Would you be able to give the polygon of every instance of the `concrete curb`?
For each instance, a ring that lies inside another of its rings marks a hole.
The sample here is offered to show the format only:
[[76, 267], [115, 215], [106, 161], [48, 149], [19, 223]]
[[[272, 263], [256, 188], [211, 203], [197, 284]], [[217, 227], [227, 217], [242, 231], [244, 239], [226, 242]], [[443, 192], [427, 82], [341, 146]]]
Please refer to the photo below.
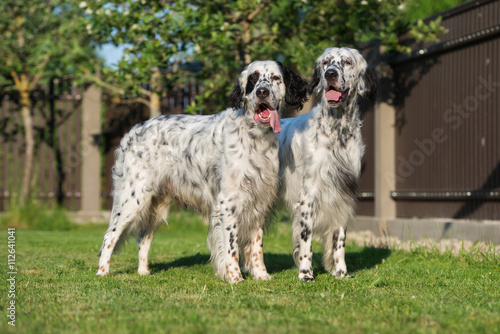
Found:
[[[490, 242], [500, 244], [500, 221], [483, 221], [459, 220], [436, 218], [437, 219], [398, 218], [387, 221], [389, 236], [398, 238], [402, 241], [417, 240], [428, 238], [432, 238], [437, 240], [446, 239], [454, 239], [471, 241]], [[379, 219], [371, 216], [358, 216], [356, 221], [350, 225], [348, 231], [358, 232], [361, 231], [369, 231], [378, 237], [382, 237], [379, 227]], [[73, 221], [77, 223], [100, 223], [107, 224], [110, 216], [110, 211], [102, 211], [93, 213], [73, 212], [68, 212], [68, 217]]]
[[99, 223], [108, 224], [111, 212], [109, 211], [84, 212], [80, 211], [73, 212], [71, 211], [67, 211], [67, 215], [70, 220], [78, 224], [93, 223]]
[[[387, 221], [389, 236], [395, 237], [403, 241], [424, 239], [425, 238], [432, 238], [437, 240], [446, 239], [452, 239], [487, 242], [492, 242], [500, 245], [500, 221], [481, 221], [459, 220], [436, 218], [437, 219], [396, 218]], [[376, 217], [364, 216], [359, 216], [356, 222], [350, 226], [350, 231], [358, 231], [369, 230], [377, 236], [381, 236], [379, 229], [379, 221]]]

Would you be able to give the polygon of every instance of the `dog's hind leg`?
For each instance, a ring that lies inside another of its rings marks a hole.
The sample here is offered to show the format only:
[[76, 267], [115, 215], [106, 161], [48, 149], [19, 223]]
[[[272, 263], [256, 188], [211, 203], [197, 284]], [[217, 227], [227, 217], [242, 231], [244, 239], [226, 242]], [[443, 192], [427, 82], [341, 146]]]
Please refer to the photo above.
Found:
[[323, 263], [326, 270], [331, 273], [331, 275], [338, 278], [347, 277], [351, 277], [348, 273], [345, 260], [345, 251], [346, 229], [340, 226], [330, 232], [325, 236], [323, 241], [324, 245], [323, 246], [324, 250], [323, 257]]
[[149, 275], [150, 271], [148, 263], [148, 257], [152, 241], [153, 241], [153, 236], [157, 229], [167, 220], [168, 212], [169, 212], [171, 199], [167, 198], [161, 199], [153, 198], [151, 206], [152, 208], [149, 217], [143, 217], [146, 223], [142, 225], [137, 238], [137, 243], [139, 248], [138, 255], [139, 260], [138, 271], [139, 275]]
[[254, 279], [259, 280], [269, 280], [273, 278], [268, 273], [265, 266], [263, 256], [263, 229], [259, 227], [259, 228], [253, 231], [252, 232], [247, 244], [242, 246], [243, 250], [244, 266], [245, 270], [249, 272]]
[[110, 260], [114, 251], [117, 251], [129, 235], [137, 231], [138, 225], [141, 225], [141, 211], [149, 209], [151, 200], [151, 194], [143, 192], [138, 193], [132, 192], [132, 195], [126, 199], [121, 200], [119, 196], [115, 196], [109, 226], [104, 236], [97, 273], [97, 275], [105, 276], [109, 274]]

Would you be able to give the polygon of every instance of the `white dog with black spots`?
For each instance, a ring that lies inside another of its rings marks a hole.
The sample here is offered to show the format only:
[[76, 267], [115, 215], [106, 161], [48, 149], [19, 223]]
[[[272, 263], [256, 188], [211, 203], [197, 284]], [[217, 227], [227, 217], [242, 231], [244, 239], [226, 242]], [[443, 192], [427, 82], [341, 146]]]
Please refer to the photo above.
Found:
[[188, 115], [160, 116], [137, 125], [121, 140], [120, 146], [116, 151], [116, 160], [113, 170], [113, 206], [108, 229], [104, 236], [97, 273], [103, 276], [109, 274], [111, 254], [132, 234], [136, 239], [139, 249], [138, 274], [149, 275], [148, 255], [155, 231], [166, 221], [172, 199], [176, 198], [200, 212], [209, 222], [208, 245], [216, 275], [227, 282], [234, 283], [243, 281], [239, 263], [239, 248], [245, 256], [245, 268], [254, 279], [267, 280], [271, 278], [264, 265], [262, 249], [262, 234], [277, 195], [278, 179], [278, 141], [276, 133], [280, 131], [279, 116], [286, 107], [300, 109], [307, 98], [307, 83], [290, 69], [275, 61], [258, 61], [250, 64], [241, 74], [234, 87], [231, 97], [232, 108], [211, 116], [192, 116]]
[[328, 272], [337, 277], [349, 277], [345, 260], [345, 243], [347, 226], [354, 218], [358, 192], [358, 184], [364, 147], [361, 135], [361, 122], [357, 100], [363, 95], [375, 100], [377, 85], [373, 72], [369, 69], [365, 60], [357, 50], [346, 48], [327, 48], [317, 61], [314, 74], [309, 90], [321, 96], [321, 101], [308, 113], [292, 119], [283, 119], [281, 123], [282, 130], [279, 135], [279, 147], [281, 187], [280, 195], [293, 211], [293, 256], [296, 264], [299, 268], [299, 279], [309, 281], [314, 279], [312, 265], [312, 234], [319, 236], [323, 245], [323, 265]]

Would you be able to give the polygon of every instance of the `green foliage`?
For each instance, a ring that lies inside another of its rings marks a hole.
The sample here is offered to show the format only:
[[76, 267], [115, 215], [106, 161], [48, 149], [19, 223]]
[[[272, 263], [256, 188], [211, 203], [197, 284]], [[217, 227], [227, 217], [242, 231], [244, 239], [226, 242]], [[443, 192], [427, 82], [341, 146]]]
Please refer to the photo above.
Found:
[[74, 229], [77, 226], [67, 217], [65, 209], [61, 208], [49, 209], [38, 202], [31, 199], [22, 207], [13, 202], [11, 205], [9, 210], [0, 220], [0, 226], [5, 227], [11, 227], [26, 228], [34, 230], [57, 231], [65, 231]]
[[[428, 41], [443, 32], [438, 22], [429, 24], [414, 24], [407, 21], [402, 0], [274, 0], [239, 0], [231, 1], [223, 0], [203, 1], [195, 0], [169, 1], [165, 0], [145, 1], [126, 0], [112, 1], [90, 0], [84, 3], [86, 15], [81, 19], [92, 38], [101, 43], [125, 44], [129, 46], [116, 71], [104, 69], [105, 80], [124, 89], [113, 91], [129, 97], [140, 97], [145, 95], [141, 85], [149, 82], [156, 67], [163, 70], [163, 86], [170, 87], [185, 83], [186, 78], [194, 78], [201, 83], [202, 93], [188, 109], [189, 112], [216, 112], [228, 106], [227, 98], [240, 71], [254, 59], [272, 59], [279, 60], [305, 74], [312, 74], [313, 62], [326, 47], [335, 46], [359, 47], [363, 43], [372, 39], [379, 39], [387, 52], [408, 52], [408, 48], [399, 44], [398, 36], [411, 32], [416, 39]], [[186, 72], [186, 64], [202, 64], [201, 70], [195, 73]]]
[[77, 74], [80, 66], [96, 59], [94, 52], [87, 37], [76, 19], [80, 14], [80, 9], [76, 0], [53, 0], [49, 1], [39, 0], [28, 1], [18, 0], [0, 1], [0, 36], [0, 85], [8, 87], [15, 86], [12, 77], [13, 73], [19, 76], [26, 75], [28, 83], [32, 84], [29, 88], [34, 89], [36, 84], [45, 82], [52, 77]]
[[[111, 327], [116, 333], [225, 333], [229, 332], [268, 333], [326, 333], [343, 331], [369, 333], [497, 333], [500, 326], [499, 254], [490, 253], [487, 257], [465, 251], [457, 257], [417, 248], [409, 252], [357, 246], [348, 243], [346, 250], [348, 269], [357, 279], [335, 279], [323, 271], [320, 265], [321, 256], [319, 244], [313, 243], [315, 282], [299, 282], [291, 254], [291, 234], [289, 224], [277, 224], [274, 231], [264, 236], [264, 255], [267, 267], [276, 280], [260, 282], [247, 277], [244, 284], [229, 285], [216, 278], [211, 267], [206, 242], [207, 228], [196, 215], [189, 212], [174, 212], [169, 226], [159, 228], [152, 246], [149, 264], [154, 274], [146, 278], [137, 274], [137, 247], [132, 240], [120, 254], [112, 256], [110, 277], [99, 277], [95, 275], [102, 238], [107, 226], [80, 227], [72, 231], [16, 231], [16, 255], [18, 270], [16, 288], [17, 328], [10, 328], [5, 321], [0, 324], [1, 333], [109, 333]], [[7, 293], [1, 293], [0, 304], [7, 305]]]
[[235, 79], [240, 71], [251, 61], [258, 59], [276, 59], [294, 67], [300, 72], [308, 75], [312, 74], [314, 61], [325, 48], [333, 46], [348, 46], [358, 48], [364, 43], [373, 39], [379, 39], [386, 52], [409, 52], [408, 48], [399, 44], [399, 36], [410, 32], [417, 41], [427, 41], [437, 39], [437, 35], [444, 32], [441, 28], [439, 20], [427, 24], [415, 24], [405, 21], [402, 12], [402, 1], [398, 0], [341, 1], [319, 0], [301, 1], [278, 0], [274, 1], [246, 1], [241, 2], [214, 1], [206, 2], [190, 1], [190, 5], [195, 8], [189, 17], [191, 23], [191, 40], [194, 45], [194, 52], [191, 59], [203, 63], [203, 68], [198, 74], [203, 83], [203, 95], [191, 109], [216, 109], [210, 106], [224, 106]]
[[[100, 44], [109, 43], [116, 45], [122, 44], [127, 46], [123, 57], [118, 63], [116, 69], [112, 70], [106, 66], [102, 71], [102, 78], [108, 86], [119, 88], [112, 91], [116, 94], [129, 97], [139, 97], [144, 95], [143, 84], [151, 83], [151, 78], [156, 68], [164, 72], [163, 85], [170, 86], [172, 82], [180, 80], [176, 73], [175, 66], [183, 55], [183, 39], [184, 31], [188, 28], [183, 17], [176, 14], [174, 9], [178, 6], [177, 2], [161, 1], [138, 1], [130, 0], [108, 1], [90, 0], [81, 2], [80, 7], [84, 8], [84, 14], [80, 19], [80, 24], [86, 27], [87, 36]], [[155, 87], [148, 88], [154, 91]]]
[[442, 0], [438, 1], [430, 0], [408, 0], [404, 2], [403, 11], [405, 18], [406, 22], [415, 22], [419, 20], [453, 7], [457, 6], [467, 1], [465, 0]]
[[441, 33], [446, 33], [449, 31], [446, 29], [441, 27], [441, 22], [442, 18], [438, 17], [435, 21], [431, 21], [427, 26], [420, 18], [416, 23], [418, 24], [409, 31], [409, 35], [416, 40], [424, 42], [437, 42], [440, 40], [435, 33], [437, 31]]
[[[238, 74], [249, 62], [258, 59], [276, 59], [294, 67], [304, 74], [311, 74], [313, 62], [323, 49], [332, 45], [357, 47], [371, 39], [379, 39], [387, 52], [409, 52], [408, 47], [399, 45], [398, 36], [408, 33], [419, 41], [433, 41], [442, 31], [439, 20], [428, 24], [414, 23], [418, 19], [461, 2], [457, 0], [437, 2], [426, 1], [378, 0], [263, 0], [210, 1], [188, 0], [177, 1], [159, 0], [121, 0], [109, 1], [93, 0], [83, 1], [73, 0], [31, 1], [13, 0], [0, 3], [0, 32], [3, 37], [0, 41], [0, 69], [0, 85], [12, 85], [11, 72], [34, 77], [41, 74], [41, 81], [50, 77], [85, 72], [84, 79], [88, 80], [100, 75], [105, 86], [112, 87], [114, 93], [127, 98], [144, 98], [147, 91], [157, 91], [184, 84], [188, 79], [201, 82], [203, 93], [189, 109], [193, 113], [202, 110], [217, 111], [227, 106], [227, 97]], [[127, 46], [123, 59], [118, 63], [116, 70], [101, 66], [90, 47], [91, 43], [97, 44], [108, 43]], [[194, 74], [185, 70], [188, 63], [204, 64], [200, 71]], [[159, 69], [162, 73], [162, 82], [158, 85], [152, 82], [152, 75]], [[142, 86], [149, 83], [146, 91]]]

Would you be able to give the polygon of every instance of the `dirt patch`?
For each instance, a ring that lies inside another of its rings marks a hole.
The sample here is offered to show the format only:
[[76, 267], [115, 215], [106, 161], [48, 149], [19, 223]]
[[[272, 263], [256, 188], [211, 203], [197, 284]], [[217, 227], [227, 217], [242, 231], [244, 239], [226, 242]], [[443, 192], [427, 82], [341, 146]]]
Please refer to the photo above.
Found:
[[43, 270], [37, 269], [32, 269], [28, 270], [23, 270], [19, 272], [22, 274], [43, 274], [44, 272]]

